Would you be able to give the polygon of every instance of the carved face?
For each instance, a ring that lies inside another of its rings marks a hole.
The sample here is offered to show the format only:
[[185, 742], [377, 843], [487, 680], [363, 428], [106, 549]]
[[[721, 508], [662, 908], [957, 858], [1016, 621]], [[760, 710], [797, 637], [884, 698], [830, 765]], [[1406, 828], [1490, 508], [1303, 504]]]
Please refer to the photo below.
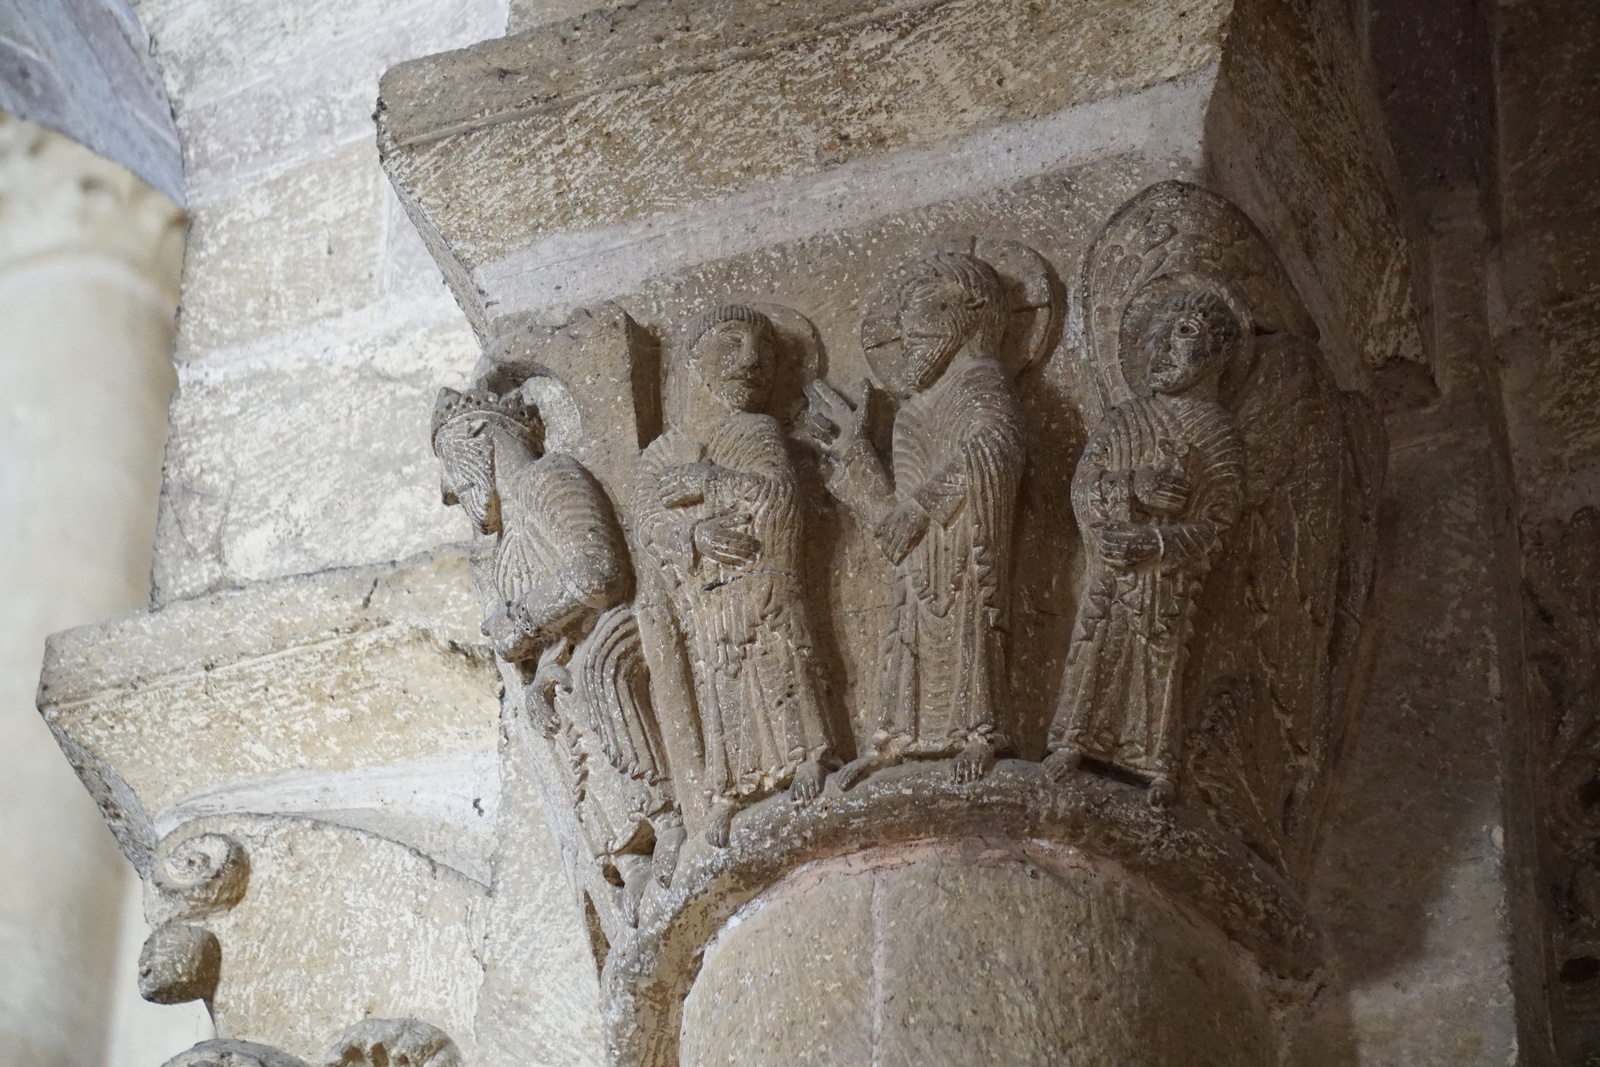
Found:
[[442, 498], [445, 505], [460, 505], [468, 515], [479, 533], [488, 534], [500, 529], [499, 498], [494, 486], [492, 437], [484, 419], [458, 418], [440, 428], [435, 447], [443, 466]]
[[1210, 293], [1179, 292], [1175, 294], [1154, 313], [1150, 333], [1149, 385], [1156, 393], [1171, 394], [1183, 393], [1208, 377], [1221, 371], [1226, 356], [1238, 339], [1240, 328], [1237, 318], [1223, 301]]
[[754, 411], [765, 405], [773, 373], [773, 358], [768, 338], [760, 324], [734, 320], [717, 323], [706, 330], [694, 345], [694, 361], [701, 379], [713, 396], [733, 410]]
[[952, 280], [936, 275], [925, 275], [911, 279], [902, 290], [898, 318], [907, 383], [915, 389], [924, 389], [932, 385], [968, 339], [973, 329], [972, 297]]

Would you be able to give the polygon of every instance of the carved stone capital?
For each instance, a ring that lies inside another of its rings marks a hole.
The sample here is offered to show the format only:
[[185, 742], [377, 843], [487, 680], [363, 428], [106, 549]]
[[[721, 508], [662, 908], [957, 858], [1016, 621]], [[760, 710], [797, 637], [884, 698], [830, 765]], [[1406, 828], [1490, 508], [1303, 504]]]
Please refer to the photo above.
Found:
[[465, 1067], [460, 1051], [448, 1035], [434, 1026], [414, 1018], [398, 1019], [367, 1019], [350, 1027], [337, 1040], [324, 1058], [325, 1067]]

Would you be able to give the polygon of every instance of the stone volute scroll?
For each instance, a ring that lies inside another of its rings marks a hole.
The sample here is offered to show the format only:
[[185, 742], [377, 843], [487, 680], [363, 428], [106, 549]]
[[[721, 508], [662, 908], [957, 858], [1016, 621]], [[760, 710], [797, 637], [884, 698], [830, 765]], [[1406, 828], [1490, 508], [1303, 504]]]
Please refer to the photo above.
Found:
[[156, 1004], [174, 1004], [213, 998], [222, 968], [222, 947], [215, 933], [205, 925], [205, 919], [236, 907], [243, 899], [249, 886], [250, 868], [249, 856], [242, 843], [228, 834], [186, 832], [181, 829], [165, 837], [157, 847], [151, 869], [147, 913], [154, 927], [141, 949], [138, 964], [138, 984], [141, 997]]
[[728, 305], [705, 312], [690, 330], [684, 362], [678, 369], [676, 418], [644, 452], [640, 505], [641, 541], [659, 563], [691, 667], [703, 749], [703, 787], [712, 800], [706, 837], [715, 845], [727, 845], [733, 815], [742, 806], [785, 788], [800, 802], [816, 797], [832, 758], [814, 673], [813, 646], [801, 572], [804, 504], [783, 428], [766, 410], [778, 370], [778, 328], [767, 311], [747, 305]]
[[921, 259], [888, 283], [879, 301], [893, 310], [865, 319], [862, 344], [880, 384], [900, 401], [893, 425], [891, 461], [885, 465], [866, 433], [870, 383], [854, 405], [821, 379], [811, 384], [805, 436], [830, 461], [828, 487], [869, 533], [894, 569], [893, 613], [880, 684], [879, 726], [865, 753], [839, 776], [845, 788], [869, 771], [910, 758], [954, 758], [955, 780], [967, 783], [986, 775], [998, 754], [1011, 751], [1016, 739], [1009, 718], [1005, 643], [1014, 519], [1026, 448], [1007, 349], [1013, 312], [1026, 311], [992, 263], [966, 252], [938, 252]]

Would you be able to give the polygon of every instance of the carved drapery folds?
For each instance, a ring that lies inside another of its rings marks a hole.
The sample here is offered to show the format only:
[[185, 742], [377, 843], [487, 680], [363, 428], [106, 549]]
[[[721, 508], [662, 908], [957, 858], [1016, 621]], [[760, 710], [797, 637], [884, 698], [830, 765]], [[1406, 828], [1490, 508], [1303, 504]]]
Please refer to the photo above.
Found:
[[1595, 713], [1595, 697], [1600, 684], [1600, 585], [1595, 571], [1600, 559], [1600, 511], [1584, 506], [1563, 522], [1547, 522], [1524, 532], [1524, 589], [1533, 766], [1542, 827], [1539, 886], [1552, 948], [1548, 959], [1553, 1011], [1562, 1023], [1567, 1055], [1580, 1063], [1600, 1048], [1600, 846], [1600, 722]]
[[[1257, 229], [1231, 203], [1195, 186], [1172, 181], [1148, 188], [1109, 219], [1085, 258], [1076, 316], [1053, 264], [1014, 240], [929, 249], [884, 279], [862, 315], [859, 356], [872, 381], [830, 380], [824, 344], [802, 308], [761, 300], [721, 305], [667, 328], [661, 348], [617, 306], [592, 309], [560, 329], [503, 325], [470, 390], [441, 392], [432, 429], [448, 503], [461, 505], [476, 526], [485, 633], [501, 665], [509, 756], [532, 765], [590, 923], [617, 1063], [672, 1064], [676, 1016], [703, 932], [798, 864], [854, 847], [962, 831], [972, 820], [1080, 847], [1136, 868], [1209, 916], [1275, 974], [1304, 978], [1315, 967], [1316, 937], [1293, 895], [1306, 874], [1359, 667], [1385, 444], [1365, 398], [1338, 388], [1299, 296]], [[1046, 721], [1022, 713], [1010, 690], [1018, 530], [1039, 443], [1032, 407], [1051, 400], [1089, 432], [1070, 485], [1073, 517], [1044, 534], [1062, 557], [1081, 561], [1074, 616]], [[876, 593], [877, 654], [853, 650], [856, 678], [846, 687], [823, 637], [831, 605], [819, 579], [843, 570]], [[1181, 837], [1226, 869], [1222, 882], [1186, 879], [1169, 847]], [[1050, 399], [1018, 377], [1063, 352], [1078, 368]]]

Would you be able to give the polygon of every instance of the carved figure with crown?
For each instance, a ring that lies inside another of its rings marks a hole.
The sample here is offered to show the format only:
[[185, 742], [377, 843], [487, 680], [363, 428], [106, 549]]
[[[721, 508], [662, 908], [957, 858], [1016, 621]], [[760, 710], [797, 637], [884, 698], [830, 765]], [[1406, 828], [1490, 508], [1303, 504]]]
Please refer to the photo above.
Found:
[[434, 411], [432, 445], [443, 466], [443, 501], [463, 508], [480, 534], [495, 536], [488, 593], [493, 602], [481, 628], [500, 657], [523, 668], [528, 686], [538, 697], [528, 707], [550, 709], [549, 689], [559, 682], [571, 687], [565, 668], [575, 645], [590, 630], [599, 614], [623, 600], [630, 577], [621, 531], [602, 489], [579, 461], [565, 454], [542, 452], [542, 426], [537, 412], [515, 393], [502, 397], [481, 389], [464, 392], [442, 389]]
[[733, 816], [743, 806], [786, 788], [802, 803], [818, 795], [832, 757], [813, 671], [813, 647], [800, 567], [804, 508], [784, 432], [775, 418], [764, 410], [776, 373], [776, 328], [766, 313], [747, 305], [730, 305], [707, 312], [691, 329], [678, 420], [642, 453], [641, 538], [665, 570], [675, 619], [689, 650], [704, 748], [704, 784], [712, 799], [706, 837], [715, 845], [727, 844]]

